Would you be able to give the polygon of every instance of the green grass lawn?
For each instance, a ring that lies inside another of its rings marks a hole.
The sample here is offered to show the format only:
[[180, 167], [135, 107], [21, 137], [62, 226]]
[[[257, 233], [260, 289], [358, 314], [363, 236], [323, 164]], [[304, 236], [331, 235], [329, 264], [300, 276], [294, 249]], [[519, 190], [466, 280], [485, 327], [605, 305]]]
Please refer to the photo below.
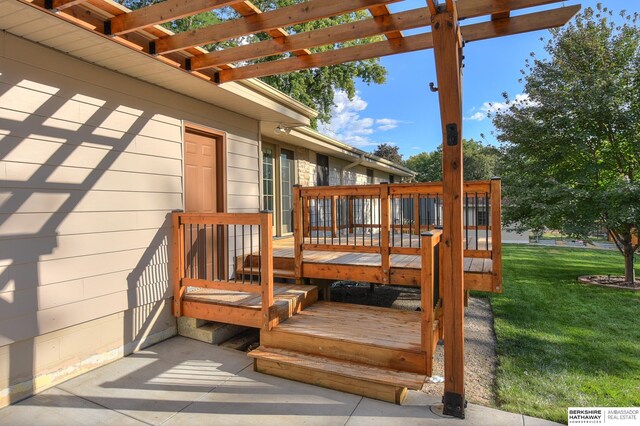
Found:
[[581, 285], [576, 280], [579, 275], [600, 274], [623, 275], [623, 257], [616, 251], [507, 245], [503, 246], [504, 294], [490, 296], [495, 317], [498, 360], [496, 387], [499, 408], [566, 423], [568, 406], [640, 406], [640, 292], [636, 292]]

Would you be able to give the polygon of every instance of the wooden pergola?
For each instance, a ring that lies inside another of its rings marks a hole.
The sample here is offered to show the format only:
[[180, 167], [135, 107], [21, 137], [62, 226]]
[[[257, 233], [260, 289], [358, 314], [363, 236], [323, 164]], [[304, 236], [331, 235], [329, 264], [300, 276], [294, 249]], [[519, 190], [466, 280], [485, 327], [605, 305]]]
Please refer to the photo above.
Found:
[[[465, 404], [464, 365], [463, 174], [462, 129], [462, 54], [464, 43], [561, 26], [576, 14], [580, 6], [561, 7], [540, 12], [511, 16], [511, 11], [560, 2], [555, 0], [426, 0], [426, 7], [391, 14], [387, 6], [399, 0], [310, 0], [274, 10], [262, 11], [248, 0], [168, 0], [133, 11], [107, 0], [16, 0], [38, 7], [137, 51], [215, 84], [266, 76], [427, 49], [434, 49], [443, 138], [443, 204], [444, 214], [442, 263], [445, 357], [445, 376], [444, 413], [464, 418]], [[223, 7], [230, 7], [239, 14], [240, 18], [198, 29], [175, 34], [157, 25]], [[302, 33], [292, 33], [290, 28], [294, 25], [349, 13], [368, 9], [371, 18]], [[258, 33], [268, 34], [267, 40], [209, 52], [200, 46], [239, 38]], [[382, 35], [384, 40], [316, 53], [313, 48]], [[401, 31], [431, 26], [431, 31], [405, 37]], [[283, 59], [255, 63], [250, 60], [283, 54]], [[468, 25], [460, 25], [465, 18], [487, 18]]]

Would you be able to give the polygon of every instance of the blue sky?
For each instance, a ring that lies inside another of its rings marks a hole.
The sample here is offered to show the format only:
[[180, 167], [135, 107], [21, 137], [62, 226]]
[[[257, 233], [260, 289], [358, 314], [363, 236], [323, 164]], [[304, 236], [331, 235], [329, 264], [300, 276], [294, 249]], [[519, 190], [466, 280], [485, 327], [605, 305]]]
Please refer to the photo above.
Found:
[[[343, 141], [371, 152], [377, 144], [386, 142], [398, 145], [405, 159], [420, 152], [434, 150], [441, 142], [440, 119], [437, 94], [429, 91], [429, 82], [436, 81], [435, 67], [432, 50], [383, 57], [380, 62], [388, 69], [387, 82], [383, 85], [357, 84], [358, 96], [351, 102], [340, 92], [335, 99], [336, 106], [331, 123], [322, 130]], [[523, 93], [523, 84], [517, 81], [522, 77], [520, 71], [532, 51], [539, 57], [544, 57], [544, 42], [539, 39], [549, 37], [549, 31], [538, 31], [530, 33], [470, 43], [464, 48], [465, 62], [463, 81], [463, 111], [465, 118], [463, 125], [463, 137], [479, 140], [484, 133], [486, 143], [495, 143], [495, 138], [490, 135], [493, 129], [491, 121], [485, 117], [488, 103], [502, 102], [502, 93], [506, 91], [512, 97]], [[624, 9], [630, 12], [640, 11], [640, 0], [602, 0], [599, 1], [617, 13]], [[597, 5], [597, 0], [568, 0], [554, 5], [518, 11], [512, 15], [518, 15], [565, 5], [581, 4], [583, 8]], [[389, 6], [393, 12], [422, 7], [426, 4], [425, 0], [406, 0]]]

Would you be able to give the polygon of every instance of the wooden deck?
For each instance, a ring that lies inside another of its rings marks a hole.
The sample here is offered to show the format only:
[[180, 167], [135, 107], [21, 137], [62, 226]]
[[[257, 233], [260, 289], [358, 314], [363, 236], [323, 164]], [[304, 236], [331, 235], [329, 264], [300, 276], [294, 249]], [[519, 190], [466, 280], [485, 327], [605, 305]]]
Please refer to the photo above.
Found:
[[[303, 255], [302, 274], [304, 278], [326, 279], [359, 281], [375, 283], [383, 283], [383, 279], [380, 271], [381, 267], [382, 257], [379, 253], [369, 253], [304, 250]], [[410, 286], [420, 286], [421, 256], [405, 254], [391, 254], [390, 259], [390, 282], [384, 284]], [[465, 272], [466, 288], [470, 290], [493, 291], [493, 260], [486, 258], [465, 258], [464, 266]], [[274, 277], [291, 279], [294, 275], [294, 264], [295, 254], [293, 237], [275, 239], [273, 243]]]
[[[431, 192], [439, 190], [437, 185], [381, 185], [377, 186], [326, 188], [295, 188], [294, 235], [288, 238], [272, 239], [272, 214], [173, 213], [173, 251], [174, 315], [261, 328], [261, 347], [251, 353], [256, 371], [401, 404], [409, 389], [420, 389], [432, 371], [435, 348], [448, 326], [443, 313], [447, 302], [443, 288], [445, 277], [443, 253], [447, 248], [443, 230], [430, 221]], [[466, 290], [501, 292], [501, 257], [499, 185], [494, 182], [465, 183], [466, 191], [483, 192], [485, 203], [492, 196], [491, 224], [487, 224], [489, 210], [485, 208], [482, 225], [468, 224], [463, 226], [464, 280]], [[421, 289], [421, 312], [404, 312], [391, 309], [317, 301], [317, 287], [297, 285], [308, 282], [324, 285], [339, 280], [358, 281], [376, 284], [413, 286]], [[358, 209], [367, 202], [379, 208], [378, 222], [357, 223]], [[294, 280], [297, 284], [273, 284], [276, 277]], [[354, 220], [340, 213], [348, 203]], [[402, 211], [412, 205], [413, 219], [406, 217]], [[400, 218], [394, 216], [393, 204], [400, 205]], [[342, 195], [322, 195], [340, 190]], [[327, 210], [318, 217], [323, 205]]]

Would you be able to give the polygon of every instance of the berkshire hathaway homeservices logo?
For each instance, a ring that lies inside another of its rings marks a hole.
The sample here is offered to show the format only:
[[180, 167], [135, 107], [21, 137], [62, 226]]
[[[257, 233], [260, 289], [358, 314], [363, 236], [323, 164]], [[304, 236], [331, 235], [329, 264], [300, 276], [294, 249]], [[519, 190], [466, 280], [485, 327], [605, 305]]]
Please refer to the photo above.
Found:
[[598, 425], [602, 424], [611, 425], [627, 425], [625, 426], [635, 425], [640, 423], [640, 408], [636, 407], [570, 407], [568, 410], [568, 425]]

